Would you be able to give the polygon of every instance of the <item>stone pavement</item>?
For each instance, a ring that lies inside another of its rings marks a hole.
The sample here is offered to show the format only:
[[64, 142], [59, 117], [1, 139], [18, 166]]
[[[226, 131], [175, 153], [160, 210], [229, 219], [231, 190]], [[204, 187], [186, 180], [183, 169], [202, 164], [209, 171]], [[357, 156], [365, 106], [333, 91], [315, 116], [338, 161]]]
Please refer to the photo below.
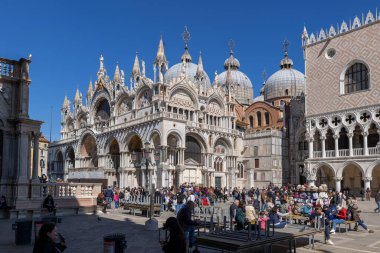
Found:
[[[127, 247], [125, 252], [142, 253], [158, 253], [162, 252], [158, 241], [158, 232], [144, 230], [144, 224], [147, 218], [138, 216], [132, 216], [121, 210], [113, 210], [106, 214], [66, 216], [62, 217], [62, 223], [58, 224], [59, 232], [63, 234], [66, 239], [67, 245], [66, 253], [99, 253], [103, 252], [103, 236], [110, 233], [126, 233]], [[373, 199], [371, 202], [359, 201], [359, 206], [362, 211], [361, 216], [370, 229], [376, 230], [374, 234], [369, 234], [360, 228], [358, 232], [350, 231], [347, 233], [337, 233], [331, 237], [335, 245], [330, 246], [322, 243], [323, 239], [322, 233], [316, 236], [317, 241], [315, 250], [309, 250], [302, 241], [297, 249], [298, 252], [322, 252], [326, 253], [330, 252], [345, 253], [351, 252], [366, 253], [373, 253], [380, 252], [380, 215], [373, 212], [375, 205]], [[33, 245], [19, 246], [14, 245], [14, 231], [12, 231], [12, 224], [15, 220], [0, 220], [0, 253], [31, 253]], [[168, 212], [164, 212], [159, 219], [160, 225], [165, 221], [167, 217], [174, 215]], [[286, 252], [285, 248], [276, 248], [273, 252]], [[201, 253], [212, 252], [217, 252], [209, 250], [200, 249]], [[229, 204], [220, 204], [226, 208]], [[98, 215], [101, 220], [98, 220]]]

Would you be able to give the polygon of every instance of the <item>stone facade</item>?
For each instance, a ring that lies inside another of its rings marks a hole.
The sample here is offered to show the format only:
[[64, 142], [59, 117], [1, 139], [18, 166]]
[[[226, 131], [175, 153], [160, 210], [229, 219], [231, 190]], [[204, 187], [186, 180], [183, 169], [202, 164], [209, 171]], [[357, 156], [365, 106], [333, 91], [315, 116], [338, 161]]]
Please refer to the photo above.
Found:
[[[287, 126], [288, 110], [292, 97], [299, 96], [304, 89], [304, 79], [298, 85], [297, 92], [280, 92], [281, 96], [277, 97], [272, 94], [270, 101], [264, 101], [264, 88], [260, 96], [254, 99], [252, 85], [247, 76], [239, 71], [240, 63], [235, 57], [231, 47], [230, 57], [224, 62], [225, 72], [216, 75], [212, 83], [204, 70], [201, 55], [197, 64], [192, 63], [187, 43], [180, 63], [174, 65], [169, 68], [161, 37], [154, 65], [153, 81], [145, 75], [145, 63], [136, 57], [128, 85], [122, 70], [117, 65], [112, 81], [107, 74], [102, 55], [97, 79], [94, 84], [90, 82], [85, 103], [78, 89], [72, 105], [66, 96], [62, 108], [62, 119], [61, 140], [53, 143], [49, 148], [49, 167], [51, 171], [59, 172], [66, 180], [97, 181], [106, 180], [108, 185], [131, 186], [143, 186], [153, 184], [157, 187], [178, 185], [184, 182], [200, 184], [205, 186], [232, 187], [245, 187], [262, 186], [272, 183], [279, 185], [285, 182], [289, 182], [290, 172], [288, 157], [289, 144]], [[271, 87], [268, 92], [282, 84], [291, 88], [294, 82], [285, 72], [291, 72], [293, 63], [288, 57], [287, 52], [281, 64], [281, 70], [275, 76], [284, 78], [265, 84]], [[149, 161], [147, 167], [146, 156]]]
[[380, 55], [380, 20], [369, 11], [366, 18], [361, 20], [356, 17], [350, 28], [344, 21], [340, 30], [336, 32], [331, 27], [328, 35], [321, 32], [317, 42], [314, 35], [308, 36], [306, 28], [303, 35], [304, 51], [307, 81], [306, 118], [306, 131], [305, 136], [308, 142], [309, 155], [305, 162], [305, 175], [312, 184], [326, 182], [329, 186], [337, 189], [348, 188], [357, 193], [362, 189], [371, 188], [375, 190], [379, 189], [380, 177], [380, 145], [379, 141], [380, 107], [379, 101], [380, 87], [380, 71], [379, 67]]
[[[9, 205], [13, 207], [26, 201], [28, 197], [29, 187], [30, 180], [38, 180], [38, 170], [39, 156], [37, 151], [31, 158], [31, 148], [33, 140], [40, 137], [40, 127], [43, 122], [33, 120], [29, 118], [29, 88], [31, 81], [29, 74], [29, 65], [32, 60], [23, 58], [18, 61], [0, 58], [0, 194], [6, 196]], [[38, 150], [38, 140], [34, 146]]]

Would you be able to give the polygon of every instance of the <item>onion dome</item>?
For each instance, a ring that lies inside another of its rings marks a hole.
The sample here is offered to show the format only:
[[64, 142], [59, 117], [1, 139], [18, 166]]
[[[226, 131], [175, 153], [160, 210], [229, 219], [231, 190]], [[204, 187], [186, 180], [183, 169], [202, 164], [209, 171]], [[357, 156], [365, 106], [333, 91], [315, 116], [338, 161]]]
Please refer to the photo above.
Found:
[[206, 85], [211, 86], [210, 80], [207, 74], [203, 69], [202, 57], [200, 57], [197, 65], [191, 62], [192, 58], [188, 50], [188, 43], [190, 39], [190, 34], [185, 26], [185, 30], [182, 35], [183, 39], [185, 43], [185, 50], [181, 58], [181, 63], [178, 63], [169, 68], [165, 74], [164, 79], [166, 83], [168, 83], [177, 78], [181, 78], [185, 77], [195, 83], [196, 83], [197, 79], [202, 75], [202, 79]]
[[304, 74], [297, 70], [293, 68], [293, 62], [288, 56], [287, 49], [287, 45], [286, 45], [284, 58], [280, 62], [280, 70], [271, 75], [267, 81], [264, 87], [264, 96], [265, 100], [274, 100], [279, 98], [288, 97], [292, 97], [300, 95], [305, 92], [305, 78]]
[[253, 99], [253, 91], [252, 84], [249, 78], [243, 72], [239, 71], [240, 66], [240, 62], [234, 57], [233, 46], [233, 42], [230, 41], [229, 45], [230, 47], [230, 54], [229, 58], [225, 60], [224, 65], [225, 71], [219, 74], [216, 79], [216, 86], [225, 86], [227, 82], [227, 77], [228, 69], [230, 69], [229, 77], [230, 81], [234, 87], [234, 94], [235, 98], [239, 103], [244, 104], [250, 104]]

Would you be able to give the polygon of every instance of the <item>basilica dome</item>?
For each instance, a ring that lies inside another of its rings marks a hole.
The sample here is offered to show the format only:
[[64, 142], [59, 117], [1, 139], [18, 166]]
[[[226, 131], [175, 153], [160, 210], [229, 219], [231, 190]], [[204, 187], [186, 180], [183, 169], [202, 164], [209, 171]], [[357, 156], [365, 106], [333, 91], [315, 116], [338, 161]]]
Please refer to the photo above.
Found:
[[264, 87], [264, 96], [265, 100], [274, 100], [278, 98], [287, 97], [291, 97], [300, 95], [305, 92], [305, 78], [304, 74], [299, 71], [292, 68], [293, 62], [288, 56], [285, 52], [285, 58], [281, 60], [280, 65], [281, 69], [270, 76], [266, 83]]
[[223, 87], [227, 82], [227, 77], [228, 69], [230, 69], [231, 80], [234, 85], [234, 91], [235, 97], [240, 103], [244, 104], [248, 104], [252, 102], [253, 98], [253, 93], [252, 84], [249, 78], [243, 72], [239, 71], [240, 66], [240, 62], [234, 56], [232, 50], [229, 58], [225, 60], [224, 65], [225, 71], [219, 74], [216, 79], [217, 85]]
[[[178, 63], [169, 68], [164, 77], [165, 82], [168, 83], [172, 80], [181, 76], [183, 71], [183, 68], [184, 64], [182, 63]], [[191, 62], [188, 62], [185, 64], [186, 68], [186, 75], [188, 79], [195, 83], [196, 81], [195, 77], [196, 75], [198, 65], [195, 64]], [[205, 76], [205, 81], [207, 85], [211, 86], [210, 80], [206, 72], [204, 72]]]

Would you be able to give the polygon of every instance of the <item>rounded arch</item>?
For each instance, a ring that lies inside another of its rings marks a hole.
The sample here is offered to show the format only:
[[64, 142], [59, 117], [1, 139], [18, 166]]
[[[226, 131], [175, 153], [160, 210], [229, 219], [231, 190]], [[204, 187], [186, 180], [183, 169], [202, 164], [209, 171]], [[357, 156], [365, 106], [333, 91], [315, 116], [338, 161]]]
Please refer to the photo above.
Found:
[[380, 189], [380, 160], [377, 160], [377, 163], [371, 168], [371, 172], [370, 177], [367, 177], [372, 179], [370, 184], [372, 192], [376, 194]]
[[105, 92], [101, 92], [96, 96], [95, 100], [92, 101], [91, 110], [93, 117], [95, 121], [100, 118], [100, 120], [108, 120], [111, 116], [112, 112], [111, 111], [111, 101], [109, 95]]
[[78, 144], [76, 148], [76, 156], [80, 156], [81, 146], [82, 142], [83, 144], [83, 139], [88, 135], [89, 135], [93, 136], [96, 141], [96, 136], [94, 132], [92, 130], [88, 129], [84, 130], [86, 131], [83, 131], [78, 140]]
[[353, 161], [348, 161], [350, 162], [345, 162], [341, 168], [338, 172], [342, 179], [342, 189], [346, 188], [350, 190], [352, 194], [359, 194], [361, 189], [364, 187], [364, 182], [363, 180], [364, 172], [361, 166], [357, 163]]
[[118, 140], [118, 138], [114, 136], [110, 136], [105, 142], [102, 149], [104, 155], [105, 154], [109, 153], [110, 148], [112, 144], [116, 141], [116, 142], [119, 147], [119, 153], [120, 151], [120, 140]]
[[[168, 140], [171, 135], [175, 137], [177, 141], [178, 147], [184, 147], [183, 143], [183, 139], [181, 137], [181, 133], [180, 135], [179, 131], [173, 129], [173, 130], [168, 131], [166, 135], [166, 139]], [[168, 141], [167, 144], [168, 145], [169, 145]]]
[[205, 151], [205, 143], [202, 138], [196, 134], [186, 134], [186, 145], [184, 157], [186, 162], [187, 159], [191, 159], [195, 161], [199, 164], [202, 164], [203, 160], [202, 159], [202, 155]]
[[123, 147], [124, 151], [129, 151], [129, 144], [134, 136], [137, 136], [141, 141], [142, 144], [142, 138], [140, 134], [135, 131], [132, 131], [128, 133], [123, 139], [121, 143], [123, 143], [124, 146]]
[[365, 171], [364, 170], [360, 164], [354, 161], [347, 161], [345, 162], [344, 162], [342, 166], [339, 168], [338, 169], [336, 173], [337, 177], [342, 177], [344, 169], [351, 165], [358, 168], [364, 177], [365, 173]]
[[371, 177], [373, 173], [373, 171], [376, 167], [380, 165], [380, 159], [378, 159], [374, 161], [368, 166], [367, 165], [367, 169], [365, 171], [365, 177]]
[[186, 133], [186, 138], [188, 137], [192, 137], [200, 143], [201, 148], [201, 152], [206, 152], [207, 148], [207, 145], [205, 139], [200, 135], [196, 133], [194, 133], [188, 132], [190, 133]]
[[73, 147], [72, 146], [68, 146], [70, 147], [67, 147], [65, 154], [66, 159], [64, 160], [68, 161], [68, 166], [71, 168], [75, 168], [75, 152]]
[[60, 149], [56, 151], [55, 156], [55, 160], [61, 162], [65, 161], [64, 160], [64, 159], [63, 153]]
[[371, 70], [368, 64], [365, 62], [359, 59], [355, 59], [351, 61], [350, 61], [343, 69], [340, 75], [340, 80], [339, 78], [340, 84], [340, 93], [341, 95], [350, 93], [351, 92], [347, 92], [345, 85], [346, 74], [348, 70], [354, 66], [356, 64], [362, 65], [365, 67], [367, 75], [368, 83], [367, 87], [364, 89], [362, 90], [366, 90], [370, 88], [371, 86]]
[[153, 130], [149, 137], [149, 141], [153, 144], [155, 149], [158, 149], [161, 144], [161, 134], [159, 130], [155, 129], [156, 130]]
[[183, 84], [178, 84], [172, 88], [169, 94], [170, 101], [172, 101], [172, 99], [176, 94], [180, 94], [181, 92], [189, 96], [193, 103], [194, 107], [194, 109], [198, 109], [199, 105], [198, 98], [197, 94], [188, 86]]
[[328, 163], [324, 162], [320, 162], [322, 163], [318, 163], [314, 168], [316, 169], [316, 183], [317, 185], [326, 184], [330, 189], [335, 187], [335, 171], [333, 167]]

